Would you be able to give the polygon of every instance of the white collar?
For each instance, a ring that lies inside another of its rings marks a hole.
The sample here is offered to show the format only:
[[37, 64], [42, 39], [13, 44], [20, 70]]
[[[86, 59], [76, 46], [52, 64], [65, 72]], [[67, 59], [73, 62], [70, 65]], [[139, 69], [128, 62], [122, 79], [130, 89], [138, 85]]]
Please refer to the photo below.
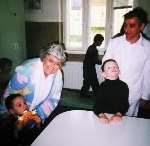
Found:
[[126, 40], [126, 35], [124, 33], [123, 38], [127, 44], [134, 45], [134, 44], [138, 45], [143, 46], [143, 38], [141, 33], [140, 32], [140, 37], [136, 42], [132, 44]]

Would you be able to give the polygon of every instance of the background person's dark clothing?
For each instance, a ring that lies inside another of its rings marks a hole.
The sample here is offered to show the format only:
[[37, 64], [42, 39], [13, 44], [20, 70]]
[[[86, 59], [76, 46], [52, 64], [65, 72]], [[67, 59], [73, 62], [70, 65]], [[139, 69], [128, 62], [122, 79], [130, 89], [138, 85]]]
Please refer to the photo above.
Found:
[[122, 113], [123, 115], [128, 111], [129, 105], [128, 98], [129, 94], [129, 90], [127, 84], [124, 82], [118, 79], [116, 80], [109, 80], [107, 79], [103, 82], [102, 82], [96, 95], [96, 99], [94, 107], [94, 113], [97, 115], [101, 113], [109, 113], [114, 114], [118, 112]]
[[17, 138], [17, 134], [15, 122], [16, 122], [17, 118], [12, 115], [8, 113], [3, 113], [5, 114], [0, 114], [0, 146], [18, 146]]
[[89, 46], [85, 55], [85, 58], [83, 62], [83, 85], [81, 89], [80, 95], [82, 96], [86, 96], [84, 97], [88, 96], [88, 94], [90, 86], [91, 86], [93, 91], [94, 91], [95, 94], [99, 86], [99, 81], [98, 83], [97, 75], [95, 67], [96, 64], [99, 64], [99, 66], [102, 62], [103, 61], [99, 60], [98, 54], [98, 50], [97, 50], [95, 45], [93, 44], [90, 46]]

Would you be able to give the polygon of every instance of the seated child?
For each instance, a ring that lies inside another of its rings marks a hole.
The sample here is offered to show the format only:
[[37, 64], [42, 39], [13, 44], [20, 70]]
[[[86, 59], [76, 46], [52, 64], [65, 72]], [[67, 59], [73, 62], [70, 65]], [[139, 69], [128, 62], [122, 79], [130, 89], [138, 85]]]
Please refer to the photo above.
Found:
[[[42, 122], [40, 117], [33, 111], [29, 111], [28, 107], [22, 95], [18, 94], [11, 94], [5, 99], [5, 103], [6, 107], [8, 110], [11, 117], [14, 117], [14, 122], [13, 120], [12, 124], [14, 123], [16, 129], [15, 130], [16, 136], [17, 134], [16, 140], [17, 138], [17, 143], [25, 145], [30, 145], [34, 140], [40, 133], [41, 131], [41, 126], [40, 128], [41, 122]], [[4, 126], [7, 127], [7, 126], [8, 125]]]
[[[129, 94], [129, 90], [127, 84], [119, 79], [119, 73], [120, 73], [118, 65], [116, 61], [112, 59], [108, 59], [103, 63], [101, 68], [102, 72], [102, 76], [106, 79], [100, 85], [98, 91], [96, 95], [96, 100], [94, 106], [94, 112], [99, 118], [100, 122], [106, 124], [114, 122], [117, 122], [122, 120], [122, 116], [128, 111], [129, 105], [128, 98]], [[106, 113], [113, 114], [109, 119], [109, 117]]]
[[19, 129], [20, 128], [26, 125], [30, 121], [37, 123], [37, 125], [40, 125], [41, 121], [40, 117], [33, 111], [29, 111], [27, 104], [26, 104], [24, 99], [23, 96], [22, 96], [19, 94], [12, 94], [8, 96], [5, 101], [5, 104], [9, 112], [15, 116], [19, 117], [18, 118], [17, 122], [16, 120], [16, 125]]

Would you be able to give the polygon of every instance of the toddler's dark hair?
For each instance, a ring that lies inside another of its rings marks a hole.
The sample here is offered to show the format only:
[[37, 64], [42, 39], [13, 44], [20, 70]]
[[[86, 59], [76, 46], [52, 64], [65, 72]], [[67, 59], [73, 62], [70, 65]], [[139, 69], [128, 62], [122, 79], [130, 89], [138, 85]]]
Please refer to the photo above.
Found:
[[5, 105], [8, 111], [9, 110], [13, 108], [13, 103], [12, 103], [15, 98], [19, 96], [23, 97], [22, 96], [21, 94], [11, 94], [7, 97], [6, 97], [5, 101]]

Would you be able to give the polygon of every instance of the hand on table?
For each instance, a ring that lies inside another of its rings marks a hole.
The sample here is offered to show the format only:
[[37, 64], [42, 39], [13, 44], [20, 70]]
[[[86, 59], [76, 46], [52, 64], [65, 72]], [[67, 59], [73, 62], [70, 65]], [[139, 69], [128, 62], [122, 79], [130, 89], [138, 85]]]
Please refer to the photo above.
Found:
[[109, 118], [105, 113], [100, 113], [98, 116], [101, 123], [105, 124], [114, 123], [118, 122], [122, 120], [122, 114], [119, 112], [113, 115], [113, 116]]
[[122, 114], [120, 113], [117, 114], [117, 113], [113, 115], [109, 120], [110, 123], [114, 123], [118, 122], [122, 120]]
[[104, 124], [108, 124], [109, 122], [109, 118], [105, 115], [107, 114], [102, 113], [98, 115], [99, 117], [100, 122]]

